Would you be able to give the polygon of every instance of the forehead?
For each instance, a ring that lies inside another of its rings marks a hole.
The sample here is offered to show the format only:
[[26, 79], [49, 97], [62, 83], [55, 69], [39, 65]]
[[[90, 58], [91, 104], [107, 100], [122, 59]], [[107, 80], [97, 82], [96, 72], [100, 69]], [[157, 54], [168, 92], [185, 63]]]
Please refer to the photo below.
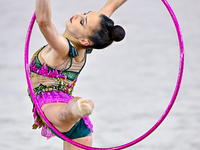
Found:
[[90, 11], [87, 15], [87, 25], [92, 28], [97, 26], [99, 24], [100, 18], [101, 13], [97, 12], [94, 12]]
[[95, 17], [96, 16], [97, 17], [101, 15], [101, 13], [92, 11], [90, 11], [86, 14], [90, 16], [94, 16]]

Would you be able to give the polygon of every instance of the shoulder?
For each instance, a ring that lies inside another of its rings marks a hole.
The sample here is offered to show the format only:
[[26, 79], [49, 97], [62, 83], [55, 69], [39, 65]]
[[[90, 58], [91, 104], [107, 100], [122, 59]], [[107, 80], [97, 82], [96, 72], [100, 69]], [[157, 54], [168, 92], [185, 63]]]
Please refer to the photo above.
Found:
[[62, 62], [69, 58], [69, 50], [71, 49], [70, 46], [69, 42], [68, 41], [65, 37], [61, 37], [62, 43], [59, 47], [55, 48], [54, 48], [50, 45], [48, 44], [42, 51], [41, 55], [43, 59], [44, 59], [47, 64], [54, 66], [61, 64]]
[[54, 45], [53, 47], [50, 43], [48, 49], [50, 50], [46, 51], [51, 54], [55, 55], [55, 57], [62, 58], [67, 56], [68, 54], [69, 56], [70, 45], [69, 40], [64, 37], [64, 36], [61, 35], [57, 38], [59, 38], [59, 41], [56, 46]]

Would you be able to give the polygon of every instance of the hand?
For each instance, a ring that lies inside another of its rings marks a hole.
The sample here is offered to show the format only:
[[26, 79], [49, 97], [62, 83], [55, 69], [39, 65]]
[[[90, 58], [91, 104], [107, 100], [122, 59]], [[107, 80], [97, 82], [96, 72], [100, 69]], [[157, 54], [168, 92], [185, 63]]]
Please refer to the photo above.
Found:
[[108, 1], [105, 5], [99, 12], [107, 16], [108, 17], [109, 17], [113, 14], [115, 10], [125, 3], [127, 0], [108, 0]]

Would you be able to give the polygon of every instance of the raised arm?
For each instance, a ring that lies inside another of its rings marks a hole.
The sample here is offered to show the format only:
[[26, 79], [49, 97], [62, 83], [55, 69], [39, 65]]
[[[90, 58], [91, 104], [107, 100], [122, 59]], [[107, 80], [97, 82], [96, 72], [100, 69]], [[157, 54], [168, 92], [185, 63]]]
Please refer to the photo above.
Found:
[[68, 50], [69, 46], [65, 39], [62, 35], [58, 34], [58, 33], [55, 27], [51, 21], [51, 9], [50, 0], [36, 0], [36, 20], [39, 26], [40, 30], [44, 36], [49, 45], [55, 50], [59, 52], [60, 54], [64, 54], [64, 55], [69, 52], [65, 50]]
[[108, 17], [110, 17], [114, 12], [114, 11], [127, 1], [128, 0], [108, 0], [108, 1], [104, 6], [99, 12], [107, 16]]

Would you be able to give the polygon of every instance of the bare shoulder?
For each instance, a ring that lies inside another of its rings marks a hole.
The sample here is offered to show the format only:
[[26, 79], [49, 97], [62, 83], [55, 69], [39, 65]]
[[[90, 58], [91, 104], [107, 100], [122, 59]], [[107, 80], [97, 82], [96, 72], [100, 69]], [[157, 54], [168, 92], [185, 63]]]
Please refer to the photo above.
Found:
[[62, 36], [61, 38], [62, 42], [62, 43], [58, 49], [53, 48], [51, 45], [48, 45], [46, 46], [41, 54], [41, 56], [48, 65], [52, 66], [56, 66], [62, 64], [65, 60], [69, 58], [69, 44], [66, 38]]

